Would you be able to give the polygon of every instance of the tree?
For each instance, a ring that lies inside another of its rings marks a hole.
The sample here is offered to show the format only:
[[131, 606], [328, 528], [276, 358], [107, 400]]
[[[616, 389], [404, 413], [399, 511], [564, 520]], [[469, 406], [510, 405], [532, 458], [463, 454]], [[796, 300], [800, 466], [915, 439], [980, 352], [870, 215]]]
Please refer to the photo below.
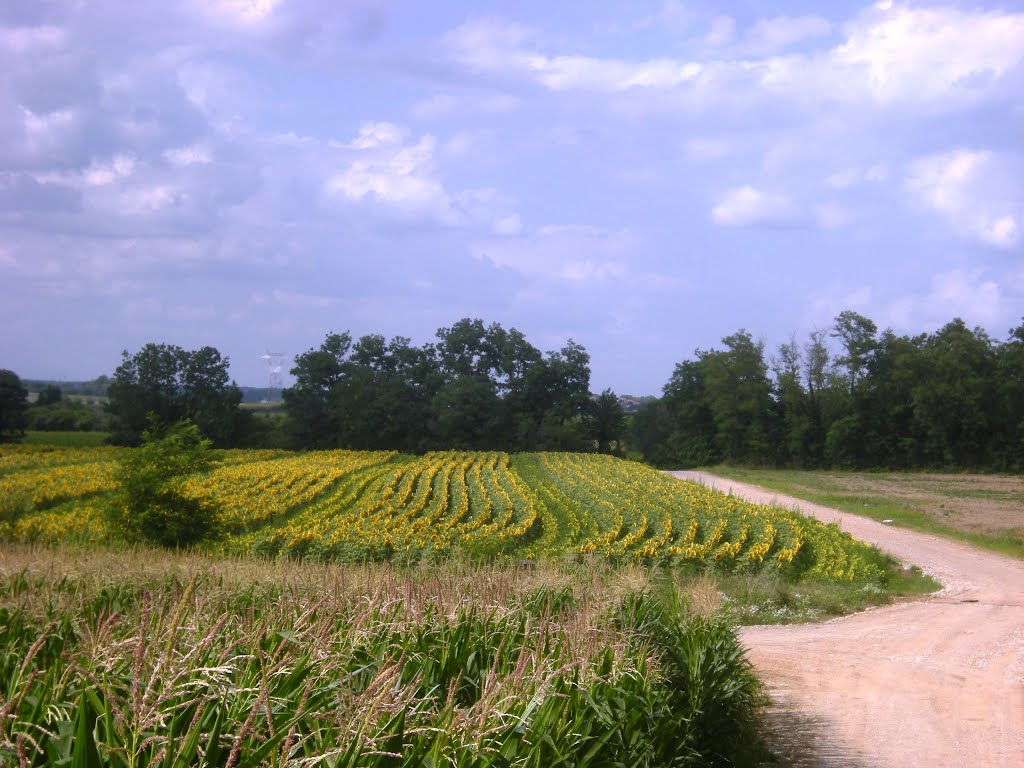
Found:
[[197, 426], [186, 419], [168, 428], [163, 427], [154, 413], [149, 416], [149, 428], [143, 432], [141, 447], [127, 452], [116, 470], [119, 489], [106, 509], [106, 521], [116, 531], [130, 541], [138, 541], [165, 547], [190, 546], [213, 536], [218, 528], [219, 509], [209, 501], [186, 495], [182, 489], [183, 481], [189, 476], [207, 470], [219, 456], [210, 450], [211, 442], [202, 436]]
[[704, 375], [707, 403], [715, 422], [715, 442], [724, 460], [762, 464], [770, 463], [773, 458], [772, 437], [774, 432], [772, 390], [768, 377], [762, 342], [755, 342], [748, 332], [742, 329], [736, 333], [722, 339], [727, 348], [722, 351], [697, 352]]
[[999, 347], [997, 375], [997, 402], [1001, 417], [993, 441], [994, 461], [995, 467], [1003, 471], [1024, 468], [1024, 322], [1019, 326], [1011, 330], [1009, 341]]
[[597, 449], [599, 453], [610, 453], [612, 444], [620, 445], [625, 429], [625, 413], [619, 399], [611, 389], [606, 389], [593, 401], [590, 413], [590, 430], [592, 439], [597, 443]]
[[870, 362], [877, 346], [875, 338], [878, 329], [873, 321], [851, 310], [845, 310], [836, 317], [832, 336], [842, 341], [845, 353], [837, 362], [848, 369], [850, 391], [853, 392]]
[[715, 444], [715, 419], [707, 403], [704, 369], [700, 361], [687, 360], [676, 365], [672, 377], [663, 389], [663, 396], [660, 401], [641, 412], [635, 422], [635, 434], [639, 446], [649, 460], [660, 466], [689, 467], [717, 463], [722, 458]]
[[809, 398], [802, 379], [802, 360], [800, 348], [794, 336], [790, 341], [780, 346], [772, 364], [775, 377], [776, 403], [781, 421], [782, 435], [780, 442], [786, 462], [799, 466], [804, 466], [808, 455], [808, 444], [810, 439], [811, 427], [809, 412]]
[[230, 378], [228, 371], [229, 360], [222, 357], [216, 349], [208, 346], [195, 351], [187, 351], [175, 345], [149, 343], [133, 355], [125, 351], [108, 389], [108, 410], [113, 418], [111, 442], [124, 445], [138, 445], [149, 424], [149, 414], [155, 414], [161, 423], [170, 424], [189, 418], [216, 446], [227, 446], [233, 443], [239, 428], [242, 393]]
[[47, 384], [39, 394], [34, 405], [36, 407], [43, 407], [58, 403], [62, 400], [63, 394], [60, 387], [52, 384]]
[[17, 375], [10, 370], [0, 369], [0, 442], [9, 442], [19, 440], [23, 437], [26, 423], [27, 400], [28, 392]]
[[283, 391], [282, 395], [289, 417], [288, 428], [292, 441], [299, 448], [337, 448], [337, 427], [331, 401], [335, 386], [343, 380], [346, 371], [345, 363], [352, 346], [352, 337], [346, 332], [341, 334], [329, 333], [319, 348], [308, 350], [295, 358], [295, 364], [290, 372], [295, 378], [295, 384]]
[[930, 464], [960, 467], [982, 467], [988, 464], [991, 437], [999, 420], [993, 410], [998, 401], [995, 380], [998, 358], [990, 339], [982, 329], [970, 330], [960, 318], [956, 318], [926, 340], [921, 350], [921, 361], [924, 375], [919, 378], [912, 392], [914, 415], [925, 438], [925, 450]]

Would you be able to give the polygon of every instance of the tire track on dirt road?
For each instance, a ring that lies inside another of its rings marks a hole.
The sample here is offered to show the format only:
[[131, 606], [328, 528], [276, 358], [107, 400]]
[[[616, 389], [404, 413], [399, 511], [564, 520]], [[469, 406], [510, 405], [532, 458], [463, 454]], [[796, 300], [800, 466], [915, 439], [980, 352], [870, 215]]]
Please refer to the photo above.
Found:
[[750, 659], [778, 705], [826, 726], [832, 746], [856, 764], [879, 768], [1024, 768], [1024, 562], [926, 534], [918, 533], [704, 473], [672, 472], [679, 479], [695, 481], [748, 500], [793, 508], [827, 522], [835, 522], [846, 531], [909, 564], [917, 565], [943, 585], [942, 591], [922, 599], [874, 609], [821, 624], [748, 627], [741, 632]]

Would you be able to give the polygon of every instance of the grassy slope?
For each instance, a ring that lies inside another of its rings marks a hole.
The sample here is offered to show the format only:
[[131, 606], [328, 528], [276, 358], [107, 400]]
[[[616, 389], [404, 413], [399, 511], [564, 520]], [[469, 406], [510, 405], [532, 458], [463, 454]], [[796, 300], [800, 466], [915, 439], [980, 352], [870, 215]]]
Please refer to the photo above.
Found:
[[[750, 469], [718, 465], [705, 471], [741, 482], [748, 483], [816, 503], [879, 520], [891, 520], [893, 524], [969, 543], [987, 550], [1024, 559], [1024, 493], [1002, 493], [986, 489], [966, 491], [956, 481], [963, 476], [948, 475], [948, 481], [943, 483], [941, 477], [929, 474], [929, 493], [915, 492], [914, 476], [903, 473], [859, 473], [822, 471]], [[975, 524], [944, 520], [944, 509], [967, 497], [975, 499], [997, 498], [1001, 501], [1020, 504], [1019, 528], [1010, 528], [1000, 532], [988, 532], [976, 529]]]

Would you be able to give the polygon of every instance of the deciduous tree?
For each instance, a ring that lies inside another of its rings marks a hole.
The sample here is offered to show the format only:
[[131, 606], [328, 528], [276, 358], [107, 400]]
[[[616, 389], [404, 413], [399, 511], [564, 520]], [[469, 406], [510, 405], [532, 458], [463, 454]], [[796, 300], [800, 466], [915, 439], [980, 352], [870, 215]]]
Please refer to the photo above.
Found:
[[26, 417], [28, 390], [23, 386], [19, 377], [12, 371], [5, 369], [0, 369], [0, 442], [7, 442], [19, 440], [23, 437], [26, 423]]
[[188, 351], [174, 345], [149, 343], [133, 355], [125, 351], [108, 389], [108, 410], [113, 418], [111, 442], [124, 445], [139, 445], [144, 432], [149, 426], [149, 414], [155, 414], [162, 424], [172, 424], [188, 418], [217, 446], [231, 446], [239, 427], [242, 393], [230, 378], [228, 371], [229, 361], [214, 348], [204, 347], [195, 351]]

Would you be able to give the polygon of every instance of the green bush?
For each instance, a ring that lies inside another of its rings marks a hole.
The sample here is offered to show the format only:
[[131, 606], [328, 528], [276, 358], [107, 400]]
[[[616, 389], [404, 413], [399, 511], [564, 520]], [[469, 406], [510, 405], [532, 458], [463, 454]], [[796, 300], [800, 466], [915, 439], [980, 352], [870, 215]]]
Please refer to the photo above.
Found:
[[129, 451], [121, 461], [117, 474], [120, 487], [107, 508], [107, 523], [129, 541], [139, 541], [165, 547], [189, 546], [214, 537], [218, 529], [219, 509], [210, 502], [188, 497], [182, 493], [182, 483], [188, 476], [208, 470], [219, 455], [210, 449], [211, 442], [204, 438], [196, 426], [186, 419], [168, 428], [163, 428], [152, 418], [151, 425], [143, 434], [143, 443], [139, 448]]

